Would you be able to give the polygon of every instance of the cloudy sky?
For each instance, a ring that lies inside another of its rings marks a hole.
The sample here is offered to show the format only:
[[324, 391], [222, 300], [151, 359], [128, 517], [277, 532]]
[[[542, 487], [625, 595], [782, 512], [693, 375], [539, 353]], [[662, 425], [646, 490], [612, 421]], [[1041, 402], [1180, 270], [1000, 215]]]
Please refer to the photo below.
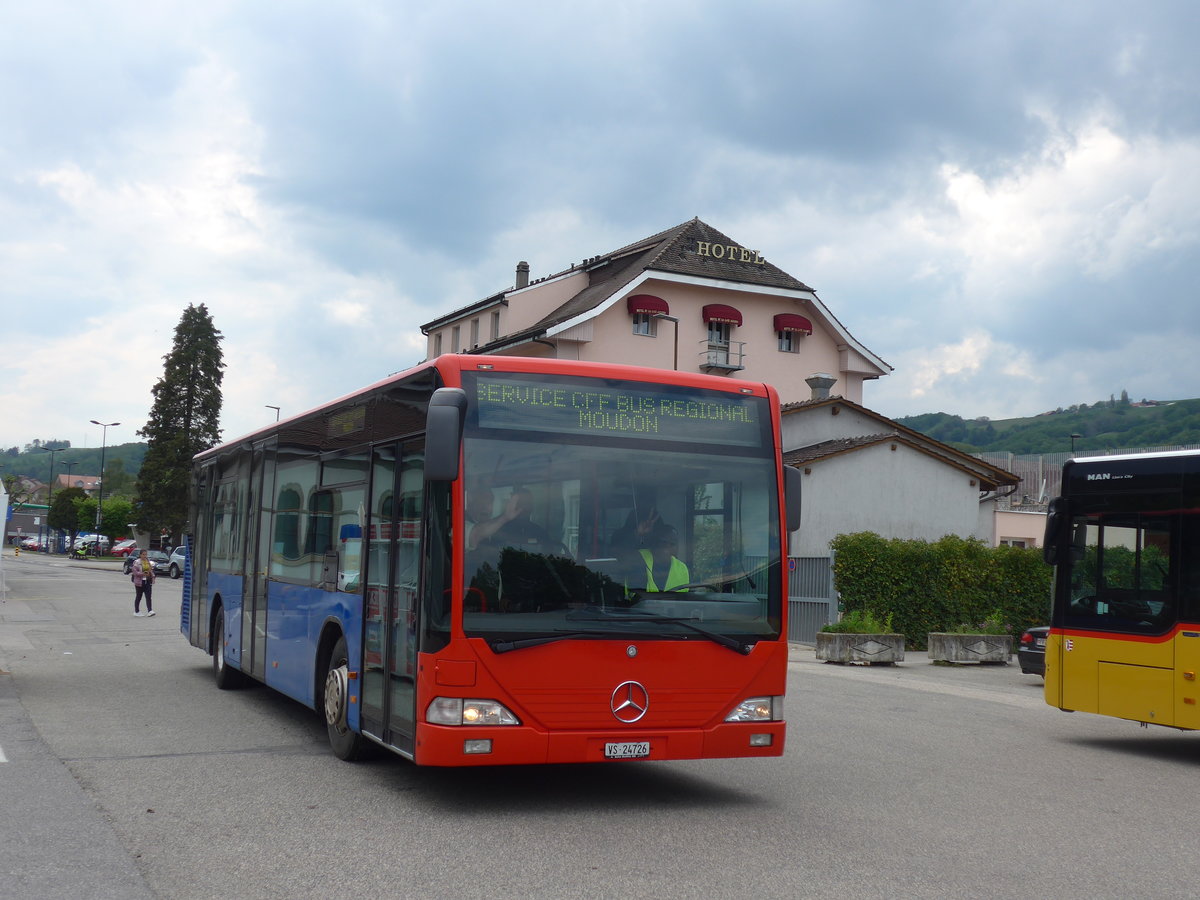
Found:
[[96, 447], [102, 435], [88, 420], [110, 421], [109, 444], [137, 439], [182, 310], [204, 302], [225, 337], [225, 438], [272, 421], [272, 404], [291, 415], [422, 360], [421, 323], [511, 285], [516, 260], [529, 260], [534, 279], [698, 216], [808, 284], [855, 336], [896, 370], [866, 389], [865, 404], [891, 416], [937, 411], [1000, 418], [1105, 398], [1124, 389], [1134, 398], [1200, 398], [1200, 53], [1200, 6], [1192, 2], [909, 2], [706, 0], [528, 2], [221, 2], [0, 2], [0, 448], [51, 438]]

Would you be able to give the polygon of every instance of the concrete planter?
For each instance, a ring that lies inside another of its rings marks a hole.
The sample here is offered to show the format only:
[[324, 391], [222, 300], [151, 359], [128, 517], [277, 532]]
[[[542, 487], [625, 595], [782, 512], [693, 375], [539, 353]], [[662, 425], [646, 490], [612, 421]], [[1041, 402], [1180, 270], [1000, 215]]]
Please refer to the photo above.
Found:
[[900, 634], [873, 634], [816, 632], [816, 655], [819, 660], [841, 663], [892, 664], [904, 661], [905, 638]]
[[928, 654], [931, 661], [940, 661], [956, 663], [994, 663], [1007, 664], [1012, 654], [1012, 635], [928, 633]]

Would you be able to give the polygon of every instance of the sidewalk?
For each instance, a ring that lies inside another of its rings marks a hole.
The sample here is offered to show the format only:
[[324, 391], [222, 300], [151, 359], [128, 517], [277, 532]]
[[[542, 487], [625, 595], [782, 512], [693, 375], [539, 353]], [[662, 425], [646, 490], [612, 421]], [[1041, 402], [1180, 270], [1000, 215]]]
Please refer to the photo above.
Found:
[[9, 551], [4, 562], [7, 591], [0, 594], [0, 810], [0, 896], [51, 900], [86, 897], [101, 900], [133, 900], [153, 897], [126, 848], [65, 763], [50, 751], [22, 706], [17, 685], [11, 673], [9, 660], [38, 651], [25, 634], [27, 628], [55, 621], [51, 600], [38, 601], [52, 592], [39, 590], [45, 566], [68, 563], [61, 557], [27, 561], [25, 553], [16, 562]]
[[906, 689], [973, 697], [977, 699], [1031, 708], [1047, 708], [1044, 699], [1044, 679], [1040, 676], [1021, 673], [1015, 650], [1008, 664], [948, 664], [932, 661], [927, 651], [906, 649], [904, 661], [893, 665], [838, 664], [817, 660], [814, 645], [791, 643], [789, 647], [789, 671], [792, 678], [838, 677]]

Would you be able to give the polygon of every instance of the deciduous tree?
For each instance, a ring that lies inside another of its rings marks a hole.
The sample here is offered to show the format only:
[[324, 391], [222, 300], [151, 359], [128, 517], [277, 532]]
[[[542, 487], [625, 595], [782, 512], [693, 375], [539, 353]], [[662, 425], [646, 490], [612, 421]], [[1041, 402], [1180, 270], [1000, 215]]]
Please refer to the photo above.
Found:
[[79, 515], [79, 506], [88, 499], [86, 492], [77, 487], [68, 487], [56, 493], [47, 516], [47, 522], [50, 527], [68, 533], [68, 548], [73, 545], [76, 535], [80, 532]]

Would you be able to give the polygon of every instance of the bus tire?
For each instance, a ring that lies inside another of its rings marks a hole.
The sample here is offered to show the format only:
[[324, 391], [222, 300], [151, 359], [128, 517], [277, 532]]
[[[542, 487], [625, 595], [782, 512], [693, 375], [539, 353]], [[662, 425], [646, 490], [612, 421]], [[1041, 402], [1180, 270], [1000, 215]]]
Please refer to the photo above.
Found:
[[348, 652], [344, 636], [338, 638], [329, 660], [323, 693], [322, 704], [330, 744], [335, 756], [346, 761], [355, 761], [363, 755], [365, 740], [348, 726], [349, 687]]
[[213, 671], [215, 683], [219, 689], [224, 690], [236, 689], [244, 683], [241, 673], [229, 666], [225, 657], [223, 636], [224, 632], [225, 618], [223, 606], [218, 606], [215, 613], [211, 639], [212, 643]]

